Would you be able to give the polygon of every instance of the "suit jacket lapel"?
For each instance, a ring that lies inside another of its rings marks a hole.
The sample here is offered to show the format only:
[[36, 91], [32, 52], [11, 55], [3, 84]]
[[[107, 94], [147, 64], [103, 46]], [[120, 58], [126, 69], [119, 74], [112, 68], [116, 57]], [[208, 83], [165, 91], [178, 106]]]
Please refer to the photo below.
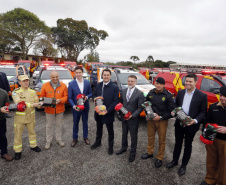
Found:
[[81, 94], [80, 87], [79, 89], [76, 79], [75, 82], [75, 89], [77, 89], [79, 93], [80, 94]]
[[131, 99], [135, 97], [137, 90], [137, 88], [135, 88], [131, 96], [130, 97], [129, 101], [133, 100]]
[[192, 97], [192, 99], [190, 103], [189, 112], [190, 115], [192, 110], [192, 106], [195, 102], [196, 100], [196, 96], [197, 90], [196, 88]]
[[180, 104], [179, 106], [182, 107], [185, 94], [186, 90], [183, 90], [182, 94], [181, 92], [181, 97], [180, 98], [182, 99], [179, 100]]

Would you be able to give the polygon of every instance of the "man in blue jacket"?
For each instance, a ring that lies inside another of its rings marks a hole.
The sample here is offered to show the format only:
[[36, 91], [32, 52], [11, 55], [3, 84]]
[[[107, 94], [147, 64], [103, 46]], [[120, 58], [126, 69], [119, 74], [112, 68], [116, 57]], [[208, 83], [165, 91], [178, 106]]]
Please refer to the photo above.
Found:
[[111, 155], [113, 154], [114, 134], [113, 125], [115, 115], [115, 111], [114, 108], [117, 104], [119, 101], [119, 90], [117, 86], [110, 81], [111, 77], [111, 71], [108, 69], [104, 69], [102, 73], [103, 82], [98, 83], [96, 86], [96, 91], [93, 98], [101, 96], [103, 97], [103, 103], [106, 107], [105, 115], [99, 115], [96, 111], [95, 114], [95, 118], [97, 126], [96, 139], [95, 143], [91, 146], [91, 149], [95, 149], [100, 146], [101, 146], [101, 142], [103, 130], [103, 124], [107, 124], [106, 125], [108, 132], [108, 146], [109, 144], [108, 154]]
[[[81, 116], [82, 116], [83, 128], [83, 137], [86, 144], [89, 145], [90, 143], [88, 137], [88, 120], [89, 106], [89, 102], [88, 100], [91, 96], [92, 98], [92, 90], [89, 81], [85, 79], [83, 79], [83, 68], [78, 66], [78, 67], [75, 68], [75, 75], [76, 79], [73, 81], [69, 83], [68, 92], [68, 98], [69, 102], [73, 108], [73, 119], [74, 123], [73, 128], [73, 141], [71, 145], [71, 147], [73, 147], [77, 144], [78, 140], [79, 121]], [[86, 96], [85, 99], [85, 104], [84, 102], [85, 109], [83, 110], [76, 109], [77, 101], [76, 97], [80, 94], [84, 94]]]

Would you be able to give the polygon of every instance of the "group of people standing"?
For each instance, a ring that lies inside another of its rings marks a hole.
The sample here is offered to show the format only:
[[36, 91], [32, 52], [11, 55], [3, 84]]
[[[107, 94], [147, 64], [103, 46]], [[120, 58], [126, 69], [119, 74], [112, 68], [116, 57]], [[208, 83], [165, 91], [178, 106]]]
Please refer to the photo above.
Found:
[[[151, 120], [147, 120], [147, 131], [148, 139], [147, 152], [140, 157], [144, 159], [152, 158], [154, 153], [155, 135], [157, 131], [158, 137], [159, 145], [155, 163], [155, 167], [158, 168], [162, 166], [162, 161], [165, 154], [166, 135], [168, 124], [168, 119], [172, 117], [170, 112], [177, 107], [182, 107], [183, 111], [192, 118], [191, 122], [185, 127], [181, 126], [177, 118], [175, 122], [175, 143], [172, 161], [165, 166], [169, 169], [178, 165], [183, 143], [184, 143], [184, 151], [181, 165], [178, 171], [179, 176], [184, 175], [192, 152], [192, 143], [196, 133], [199, 129], [200, 123], [216, 123], [219, 125], [217, 134], [213, 144], [206, 147], [207, 151], [207, 172], [205, 180], [202, 184], [226, 184], [226, 91], [226, 86], [220, 87], [220, 101], [211, 105], [207, 114], [207, 95], [196, 88], [197, 76], [194, 74], [187, 74], [185, 82], [185, 89], [179, 90], [175, 100], [171, 93], [165, 89], [165, 81], [162, 77], [158, 77], [155, 81], [155, 88], [150, 91], [145, 99], [144, 95], [140, 90], [136, 88], [137, 78], [135, 75], [129, 75], [127, 83], [128, 87], [122, 90], [119, 98], [119, 89], [111, 80], [111, 71], [105, 68], [102, 73], [102, 82], [98, 83], [94, 94], [92, 94], [92, 90], [88, 80], [82, 78], [83, 68], [79, 66], [75, 68], [75, 75], [76, 79], [69, 83], [69, 87], [59, 81], [59, 74], [55, 71], [51, 71], [50, 82], [44, 83], [41, 92], [41, 97], [56, 98], [56, 108], [45, 107], [46, 117], [46, 142], [45, 149], [50, 149], [53, 136], [53, 125], [55, 125], [56, 139], [57, 143], [62, 147], [66, 144], [62, 141], [61, 130], [65, 108], [64, 104], [68, 100], [72, 107], [73, 113], [73, 133], [71, 147], [75, 147], [78, 141], [79, 122], [82, 115], [83, 133], [83, 139], [86, 144], [91, 145], [88, 136], [88, 128], [89, 98], [103, 97], [103, 103], [107, 108], [99, 114], [98, 109], [95, 109], [96, 131], [96, 137], [95, 141], [91, 146], [92, 151], [101, 145], [103, 130], [103, 126], [105, 123], [108, 133], [108, 154], [112, 155], [114, 152], [113, 148], [114, 144], [114, 132], [113, 125], [115, 118], [115, 107], [120, 101], [124, 108], [131, 112], [131, 116], [125, 119], [122, 117], [122, 139], [121, 148], [116, 153], [117, 156], [127, 151], [128, 145], [128, 132], [130, 132], [131, 140], [131, 146], [129, 158], [129, 162], [135, 161], [138, 136], [139, 116], [143, 109], [142, 106], [145, 100], [150, 101], [155, 117]], [[42, 103], [39, 101], [35, 91], [29, 88], [29, 78], [25, 75], [19, 76], [19, 83], [21, 87], [13, 91], [12, 96], [15, 103], [24, 101], [27, 107], [24, 112], [16, 112], [14, 119], [14, 140], [15, 160], [21, 159], [22, 145], [22, 134], [26, 124], [29, 134], [30, 148], [36, 152], [42, 151], [37, 145], [36, 136], [34, 129], [35, 125], [35, 107], [41, 107]], [[13, 159], [7, 152], [6, 125], [4, 114], [8, 113], [5, 104], [9, 102], [8, 96], [5, 91], [0, 89], [0, 104], [1, 110], [0, 117], [1, 139], [0, 141], [1, 157], [9, 161]], [[80, 110], [76, 108], [77, 102], [76, 96], [83, 93], [85, 96], [84, 110]]]

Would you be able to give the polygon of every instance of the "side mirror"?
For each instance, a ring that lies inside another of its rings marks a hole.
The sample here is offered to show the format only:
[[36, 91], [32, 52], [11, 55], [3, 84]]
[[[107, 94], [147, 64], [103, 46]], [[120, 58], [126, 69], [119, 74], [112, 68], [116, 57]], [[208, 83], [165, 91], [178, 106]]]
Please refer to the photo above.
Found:
[[219, 94], [220, 92], [220, 90], [218, 89], [214, 89], [213, 92], [215, 94]]

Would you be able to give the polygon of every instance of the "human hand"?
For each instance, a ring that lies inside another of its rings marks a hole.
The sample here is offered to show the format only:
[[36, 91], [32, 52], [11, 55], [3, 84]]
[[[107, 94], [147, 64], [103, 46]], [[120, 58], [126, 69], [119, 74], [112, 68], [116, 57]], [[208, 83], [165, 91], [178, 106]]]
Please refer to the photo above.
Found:
[[192, 118], [191, 122], [188, 123], [187, 126], [190, 126], [194, 124], [195, 123], [197, 122], [193, 119]]
[[160, 116], [156, 113], [154, 113], [155, 115], [155, 117], [151, 120], [155, 121], [159, 121], [160, 120]]
[[124, 120], [128, 120], [132, 118], [132, 115], [130, 115], [130, 117]]
[[222, 126], [218, 126], [218, 128], [217, 132], [219, 133], [226, 134], [226, 127]]
[[60, 99], [56, 99], [56, 104], [58, 104], [62, 101]]
[[5, 110], [7, 109], [7, 106], [5, 106], [1, 108], [1, 112], [6, 114], [9, 113], [9, 110]]

